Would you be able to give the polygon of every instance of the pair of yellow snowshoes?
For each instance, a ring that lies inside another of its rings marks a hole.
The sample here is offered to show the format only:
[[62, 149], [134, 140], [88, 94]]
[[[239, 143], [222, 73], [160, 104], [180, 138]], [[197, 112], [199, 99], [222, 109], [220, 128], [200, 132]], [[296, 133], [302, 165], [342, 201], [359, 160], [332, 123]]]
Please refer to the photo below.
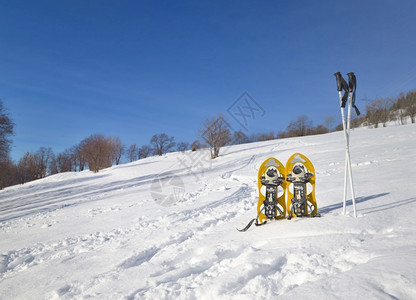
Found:
[[307, 157], [299, 153], [294, 153], [288, 160], [285, 167], [280, 161], [273, 157], [266, 159], [261, 165], [258, 172], [258, 183], [259, 197], [257, 207], [257, 218], [250, 221], [249, 225], [238, 231], [246, 231], [252, 224], [255, 220], [257, 226], [265, 224], [269, 220], [274, 220], [286, 218], [290, 219], [293, 217], [311, 217], [318, 216], [315, 194], [315, 170], [313, 165]]

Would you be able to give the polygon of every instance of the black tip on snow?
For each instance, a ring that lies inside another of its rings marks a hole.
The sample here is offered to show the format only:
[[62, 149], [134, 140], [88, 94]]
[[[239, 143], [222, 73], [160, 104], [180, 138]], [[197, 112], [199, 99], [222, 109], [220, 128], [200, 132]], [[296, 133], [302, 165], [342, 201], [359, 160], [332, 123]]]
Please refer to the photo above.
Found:
[[244, 232], [248, 230], [256, 219], [252, 219], [245, 228], [241, 229], [237, 229], [239, 228], [236, 229], [240, 232]]

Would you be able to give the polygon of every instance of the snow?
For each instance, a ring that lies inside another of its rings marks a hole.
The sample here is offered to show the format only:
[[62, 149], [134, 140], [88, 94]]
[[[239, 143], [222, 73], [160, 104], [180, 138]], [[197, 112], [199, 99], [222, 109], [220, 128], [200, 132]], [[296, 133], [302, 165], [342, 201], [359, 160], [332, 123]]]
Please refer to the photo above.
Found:
[[[373, 129], [359, 128], [351, 132], [351, 153], [358, 217], [354, 219], [350, 200], [347, 207], [347, 215], [342, 215], [342, 203], [345, 150], [343, 132], [233, 146], [222, 149], [220, 157], [210, 162], [207, 151], [176, 153], [144, 159], [133, 163], [117, 166], [98, 172], [63, 173], [23, 185], [10, 187], [0, 192], [0, 299], [246, 299], [274, 298], [285, 299], [416, 299], [416, 173], [415, 168], [416, 124]], [[316, 172], [316, 197], [321, 218], [298, 218], [274, 221], [260, 227], [253, 227], [241, 234], [235, 228], [242, 228], [256, 215], [257, 195], [257, 169], [265, 159], [272, 156], [284, 163], [295, 151], [306, 155], [314, 164]]]

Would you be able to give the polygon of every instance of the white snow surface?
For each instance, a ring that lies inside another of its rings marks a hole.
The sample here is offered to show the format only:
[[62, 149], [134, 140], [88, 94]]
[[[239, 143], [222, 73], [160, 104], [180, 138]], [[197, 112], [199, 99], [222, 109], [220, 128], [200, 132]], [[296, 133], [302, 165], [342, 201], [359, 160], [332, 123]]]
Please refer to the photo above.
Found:
[[[342, 214], [345, 147], [343, 132], [233, 146], [222, 149], [220, 158], [210, 161], [208, 151], [172, 153], [110, 168], [99, 172], [62, 173], [22, 185], [10, 187], [0, 192], [0, 299], [274, 299], [416, 299], [416, 124], [375, 129], [362, 128], [351, 131], [351, 155], [357, 204], [358, 217], [354, 219], [349, 193], [347, 215]], [[235, 228], [242, 228], [256, 215], [257, 195], [257, 169], [267, 157], [275, 157], [283, 163], [296, 151], [306, 155], [314, 164], [316, 172], [316, 197], [321, 218], [298, 218], [274, 221], [259, 227], [253, 226], [245, 233], [238, 232]]]

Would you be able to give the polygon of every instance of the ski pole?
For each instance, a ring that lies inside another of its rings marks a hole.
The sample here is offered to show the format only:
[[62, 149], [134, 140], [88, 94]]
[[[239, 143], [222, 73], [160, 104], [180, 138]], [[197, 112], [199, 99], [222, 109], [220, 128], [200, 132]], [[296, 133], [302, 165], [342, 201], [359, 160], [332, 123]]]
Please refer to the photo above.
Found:
[[[344, 135], [345, 145], [345, 158], [344, 179], [344, 183], [343, 204], [343, 208], [342, 212], [345, 216], [346, 212], [346, 207], [347, 187], [347, 181], [349, 169], [349, 151], [348, 134], [346, 126], [346, 123], [344, 109], [345, 108], [341, 107], [342, 122]], [[341, 92], [339, 92], [340, 96], [340, 102], [342, 102], [342, 97]]]
[[[343, 208], [342, 212], [345, 216], [346, 212], [346, 203], [347, 190], [347, 186], [348, 158], [348, 135], [346, 129], [346, 121], [345, 116], [344, 109], [347, 99], [345, 96], [346, 94], [347, 96], [348, 86], [346, 82], [342, 76], [340, 72], [337, 72], [333, 75], [336, 77], [337, 83], [337, 89], [339, 94], [340, 104], [341, 113], [344, 136], [346, 150], [344, 174], [344, 179], [343, 202]], [[342, 93], [343, 89], [346, 93], [343, 98]]]
[[351, 110], [353, 103], [353, 95], [355, 94], [356, 84], [356, 80], [355, 76], [353, 72], [351, 72], [347, 74], [349, 78], [349, 86], [348, 93], [349, 91], [348, 100], [348, 108], [347, 135], [348, 139], [347, 144], [347, 151], [349, 174], [351, 192], [353, 207], [354, 217], [357, 217], [356, 208], [355, 195], [354, 188], [352, 171], [350, 154], [349, 151], [350, 132], [351, 114]]
[[[343, 207], [342, 213], [345, 215], [346, 211], [347, 183], [348, 177], [350, 181], [350, 185], [352, 196], [353, 207], [354, 213], [354, 217], [356, 217], [355, 194], [354, 192], [353, 181], [351, 163], [349, 148], [350, 122], [350, 115], [352, 103], [353, 92], [355, 92], [355, 80], [351, 80], [355, 77], [354, 73], [348, 73], [349, 79], [349, 84], [344, 80], [340, 72], [337, 72], [334, 74], [337, 80], [337, 88], [339, 95], [343, 129], [345, 142], [345, 148], [346, 152], [345, 157], [344, 184]], [[348, 109], [347, 123], [345, 116], [345, 108], [346, 102], [349, 102]], [[342, 90], [346, 91], [345, 92], [344, 96], [342, 96]]]

